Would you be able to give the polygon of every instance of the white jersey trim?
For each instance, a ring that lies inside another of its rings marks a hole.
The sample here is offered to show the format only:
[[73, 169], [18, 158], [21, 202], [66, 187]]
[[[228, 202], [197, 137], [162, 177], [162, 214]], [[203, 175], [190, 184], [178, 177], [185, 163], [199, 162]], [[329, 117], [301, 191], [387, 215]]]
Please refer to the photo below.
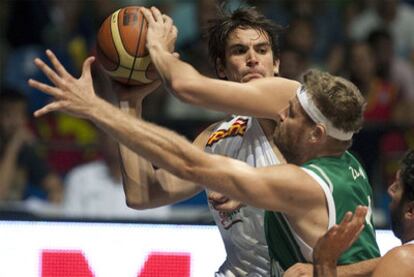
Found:
[[[322, 178], [310, 170], [305, 168], [301, 167], [301, 169], [311, 176], [321, 187], [324, 192], [327, 201], [328, 207], [328, 223], [327, 230], [331, 228], [336, 222], [336, 209], [335, 204], [330, 187]], [[305, 259], [309, 262], [313, 262], [313, 248], [303, 240], [297, 232], [293, 228], [290, 224], [285, 215], [284, 216], [289, 227]]]

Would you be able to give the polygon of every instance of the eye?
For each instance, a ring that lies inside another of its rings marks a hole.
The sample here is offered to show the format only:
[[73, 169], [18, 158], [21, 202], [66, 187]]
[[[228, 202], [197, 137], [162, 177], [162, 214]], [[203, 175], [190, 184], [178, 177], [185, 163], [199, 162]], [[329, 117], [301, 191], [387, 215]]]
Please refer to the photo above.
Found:
[[232, 48], [231, 53], [234, 55], [240, 55], [245, 53], [246, 51], [245, 47], [239, 46], [235, 46], [237, 47]]
[[260, 54], [266, 54], [268, 51], [268, 47], [261, 47], [256, 51]]

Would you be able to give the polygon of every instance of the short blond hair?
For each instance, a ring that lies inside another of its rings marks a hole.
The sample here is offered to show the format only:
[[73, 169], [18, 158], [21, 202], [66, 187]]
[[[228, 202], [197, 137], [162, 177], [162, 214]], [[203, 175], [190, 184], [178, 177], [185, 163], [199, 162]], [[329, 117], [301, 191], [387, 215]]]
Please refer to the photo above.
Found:
[[343, 78], [329, 74], [329, 73], [313, 69], [306, 72], [303, 76], [304, 86], [310, 96], [324, 116], [331, 121], [334, 127], [346, 132], [357, 132], [363, 127], [363, 115], [366, 104], [365, 100], [358, 88], [351, 82]]

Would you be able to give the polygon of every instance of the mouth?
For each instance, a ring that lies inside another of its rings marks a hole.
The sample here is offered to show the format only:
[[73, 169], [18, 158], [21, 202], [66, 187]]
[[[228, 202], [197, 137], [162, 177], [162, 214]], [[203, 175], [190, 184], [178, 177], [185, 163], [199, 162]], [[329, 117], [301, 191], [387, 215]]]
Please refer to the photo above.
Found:
[[261, 73], [257, 72], [249, 72], [244, 75], [244, 77], [245, 81], [249, 81], [253, 79], [263, 78], [264, 77]]

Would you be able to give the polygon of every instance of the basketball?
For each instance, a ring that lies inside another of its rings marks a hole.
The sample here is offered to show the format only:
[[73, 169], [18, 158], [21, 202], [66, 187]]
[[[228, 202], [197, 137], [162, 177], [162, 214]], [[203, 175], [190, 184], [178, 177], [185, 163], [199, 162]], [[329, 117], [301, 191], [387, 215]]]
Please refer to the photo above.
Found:
[[103, 67], [107, 74], [115, 80], [128, 85], [142, 85], [151, 83], [158, 78], [157, 72], [151, 62], [150, 56], [146, 48], [146, 43], [147, 23], [139, 6], [129, 6], [118, 10], [114, 12], [104, 20], [98, 32], [96, 45], [97, 59]]

